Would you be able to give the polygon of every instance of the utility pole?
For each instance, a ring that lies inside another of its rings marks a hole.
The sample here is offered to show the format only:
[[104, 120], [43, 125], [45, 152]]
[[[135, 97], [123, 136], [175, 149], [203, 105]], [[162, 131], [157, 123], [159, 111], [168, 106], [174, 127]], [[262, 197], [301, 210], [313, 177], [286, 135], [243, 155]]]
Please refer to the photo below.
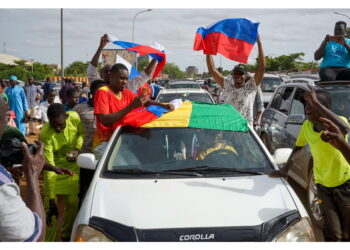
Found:
[[4, 40], [4, 54], [6, 54], [6, 44]]
[[63, 8], [61, 8], [61, 86], [63, 86], [64, 73], [63, 60], [63, 51], [64, 53], [63, 46]]

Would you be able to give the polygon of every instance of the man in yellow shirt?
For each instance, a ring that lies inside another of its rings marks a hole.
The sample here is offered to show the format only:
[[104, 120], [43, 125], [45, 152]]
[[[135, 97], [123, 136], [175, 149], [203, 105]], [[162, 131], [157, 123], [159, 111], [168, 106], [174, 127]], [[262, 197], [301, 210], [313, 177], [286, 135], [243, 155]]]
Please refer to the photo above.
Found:
[[[349, 131], [349, 125], [346, 118], [337, 116], [329, 110], [332, 102], [331, 96], [327, 91], [310, 89], [305, 95], [306, 103], [306, 113], [307, 119], [303, 124], [300, 130], [296, 143], [296, 147], [293, 152], [297, 151], [307, 144], [309, 144], [313, 160], [313, 168], [315, 181], [319, 198], [321, 200], [320, 207], [323, 215], [324, 223], [323, 228], [324, 236], [326, 241], [350, 241], [350, 165], [339, 150], [326, 141], [322, 140], [322, 134], [326, 128], [320, 120], [320, 116], [327, 116], [340, 130], [344, 137]], [[287, 163], [285, 168], [280, 171], [285, 175], [288, 171], [291, 157]], [[276, 177], [279, 171], [274, 171], [268, 175], [272, 177]]]
[[70, 238], [71, 231], [78, 209], [79, 177], [79, 168], [76, 161], [83, 144], [83, 137], [84, 133], [82, 123], [77, 113], [73, 111], [66, 113], [62, 104], [54, 103], [49, 106], [47, 113], [49, 122], [44, 124], [40, 134], [40, 139], [44, 144], [44, 150], [46, 161], [50, 164], [59, 168], [67, 168], [74, 172], [75, 176], [65, 175], [58, 175], [54, 172], [44, 171], [44, 204], [46, 215], [46, 219], [47, 225], [45, 241], [55, 241], [56, 237], [56, 220], [58, 215], [57, 206], [57, 195], [63, 195], [64, 199], [64, 212], [63, 223], [61, 233], [61, 237], [63, 241], [68, 241]]

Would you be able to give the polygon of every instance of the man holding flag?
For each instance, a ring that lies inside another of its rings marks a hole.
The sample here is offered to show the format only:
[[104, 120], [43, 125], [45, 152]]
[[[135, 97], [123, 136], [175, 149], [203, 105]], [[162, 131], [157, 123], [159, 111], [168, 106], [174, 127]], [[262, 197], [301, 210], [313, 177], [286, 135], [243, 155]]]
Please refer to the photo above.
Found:
[[[95, 80], [100, 80], [101, 78], [98, 72], [98, 61], [103, 49], [107, 44], [109, 41], [108, 35], [104, 34], [101, 38], [99, 47], [98, 48], [90, 63], [87, 68], [87, 73], [88, 79], [90, 83], [94, 81]], [[151, 79], [152, 72], [153, 72], [157, 63], [157, 60], [153, 59], [145, 69], [143, 72], [131, 79], [129, 79], [128, 87], [131, 91], [136, 92], [139, 87], [150, 79]], [[103, 80], [108, 84], [109, 84], [110, 78], [110, 70], [112, 66], [113, 65], [107, 64], [105, 65], [104, 65], [101, 71], [101, 75]]]
[[[240, 18], [238, 19], [226, 19], [218, 22], [206, 28], [200, 28], [197, 30], [194, 47], [194, 50], [202, 50], [206, 55], [206, 60], [209, 71], [218, 85], [223, 89], [224, 102], [233, 106], [247, 119], [250, 125], [253, 125], [253, 106], [258, 87], [264, 75], [266, 63], [261, 41], [257, 31], [259, 23]], [[225, 79], [221, 73], [216, 69], [212, 55], [216, 55], [218, 52], [228, 58], [239, 62], [246, 63], [249, 55], [256, 41], [258, 45], [258, 67], [255, 73], [254, 77], [250, 77], [245, 64], [239, 64], [234, 67], [231, 77]]]
[[[171, 111], [175, 108], [170, 104], [162, 104], [148, 99], [146, 91], [145, 91], [139, 96], [138, 96], [130, 90], [126, 88], [128, 83], [129, 73], [127, 68], [124, 64], [116, 63], [110, 70], [110, 84], [102, 87], [97, 90], [94, 99], [94, 113], [96, 117], [96, 131], [93, 138], [93, 151], [97, 159], [100, 159], [106, 147], [108, 142], [114, 131], [118, 126], [133, 125], [140, 122], [145, 123], [157, 118], [165, 112]], [[158, 109], [153, 107], [157, 111], [157, 115], [149, 113], [145, 110], [138, 110], [135, 112], [131, 112], [138, 108], [153, 105], [160, 107]], [[133, 116], [127, 116], [131, 114]]]

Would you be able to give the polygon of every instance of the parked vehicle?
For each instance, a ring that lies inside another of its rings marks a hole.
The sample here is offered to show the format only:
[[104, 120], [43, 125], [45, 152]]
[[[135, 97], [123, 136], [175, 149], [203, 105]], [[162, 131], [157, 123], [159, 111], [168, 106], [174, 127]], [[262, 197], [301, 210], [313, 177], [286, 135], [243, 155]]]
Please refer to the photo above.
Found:
[[[305, 119], [305, 106], [304, 93], [308, 90], [307, 85], [303, 82], [287, 83], [279, 87], [276, 91], [274, 97], [262, 116], [261, 123], [261, 130], [260, 137], [270, 152], [273, 153], [280, 148], [294, 148], [295, 142], [298, 136], [301, 127]], [[293, 163], [290, 168], [289, 172], [289, 176], [307, 191], [307, 195], [308, 199], [307, 208], [315, 224], [320, 226], [322, 223], [322, 218], [319, 206], [317, 194], [313, 176], [313, 162], [308, 144], [300, 151], [292, 156]], [[337, 114], [346, 117], [349, 121], [350, 117], [350, 81], [336, 82], [323, 82], [316, 83], [317, 88], [322, 88], [329, 92], [332, 96], [333, 101], [331, 110]]]
[[199, 84], [197, 82], [193, 81], [173, 81], [175, 82], [170, 82], [168, 86], [167, 85], [167, 89], [171, 89], [186, 88], [197, 89], [201, 88]]
[[[71, 237], [71, 241], [236, 241], [315, 241], [312, 227], [306, 211], [294, 191], [283, 178], [269, 178], [266, 174], [278, 167], [256, 134], [249, 126], [240, 131], [228, 129], [225, 119], [235, 120], [237, 128], [247, 123], [238, 113], [231, 119], [235, 110], [229, 105], [213, 105], [185, 102], [180, 108], [140, 128], [119, 127], [114, 132], [101, 159], [97, 162], [93, 154], [81, 154], [78, 158], [78, 164], [81, 168], [96, 169], [95, 174], [75, 221]], [[290, 150], [276, 150], [275, 161], [282, 164]], [[192, 115], [195, 110], [203, 110], [202, 116]], [[223, 110], [230, 108], [229, 112], [223, 114]], [[194, 117], [200, 120], [194, 121]]]
[[292, 79], [288, 79], [284, 81], [284, 84], [293, 83], [305, 83], [310, 85], [313, 86], [315, 85], [316, 80], [315, 80], [308, 78], [290, 78]]
[[307, 78], [315, 81], [319, 81], [320, 79], [319, 75], [317, 74], [290, 74], [289, 76], [291, 79], [296, 78]]
[[262, 80], [260, 85], [263, 93], [263, 97], [264, 107], [266, 108], [270, 101], [276, 88], [282, 84], [283, 82], [282, 78], [280, 76], [271, 74], [264, 74], [264, 76]]
[[212, 97], [206, 90], [199, 88], [200, 89], [186, 88], [177, 89], [161, 89], [156, 99], [156, 101], [160, 102], [164, 102], [167, 103], [175, 99], [182, 99], [182, 101], [194, 101], [211, 103], [215, 103], [214, 99]]

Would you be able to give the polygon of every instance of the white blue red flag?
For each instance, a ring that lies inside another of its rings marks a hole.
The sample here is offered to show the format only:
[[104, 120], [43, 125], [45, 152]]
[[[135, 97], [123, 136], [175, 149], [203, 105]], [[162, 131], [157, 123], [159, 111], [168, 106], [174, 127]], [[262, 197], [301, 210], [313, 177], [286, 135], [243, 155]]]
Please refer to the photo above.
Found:
[[128, 42], [118, 40], [115, 36], [108, 35], [110, 42], [111, 42], [127, 50], [137, 53], [141, 55], [150, 55], [150, 56], [158, 61], [153, 77], [153, 78], [157, 77], [162, 70], [166, 63], [166, 56], [165, 52], [156, 48], [154, 48], [158, 46], [160, 49], [160, 45], [158, 44], [155, 46], [149, 46]]
[[130, 80], [136, 76], [140, 74], [134, 66], [133, 66], [126, 60], [122, 57], [118, 55], [116, 55], [116, 63], [120, 63], [125, 65], [128, 69], [129, 73], [129, 80]]
[[257, 39], [259, 22], [255, 22], [244, 18], [237, 18], [233, 19], [225, 19], [215, 23], [206, 27], [201, 27], [197, 30], [193, 49], [197, 51], [199, 50], [203, 50], [204, 54], [210, 54], [215, 55], [219, 53], [228, 58], [237, 62], [246, 63], [253, 47]]

